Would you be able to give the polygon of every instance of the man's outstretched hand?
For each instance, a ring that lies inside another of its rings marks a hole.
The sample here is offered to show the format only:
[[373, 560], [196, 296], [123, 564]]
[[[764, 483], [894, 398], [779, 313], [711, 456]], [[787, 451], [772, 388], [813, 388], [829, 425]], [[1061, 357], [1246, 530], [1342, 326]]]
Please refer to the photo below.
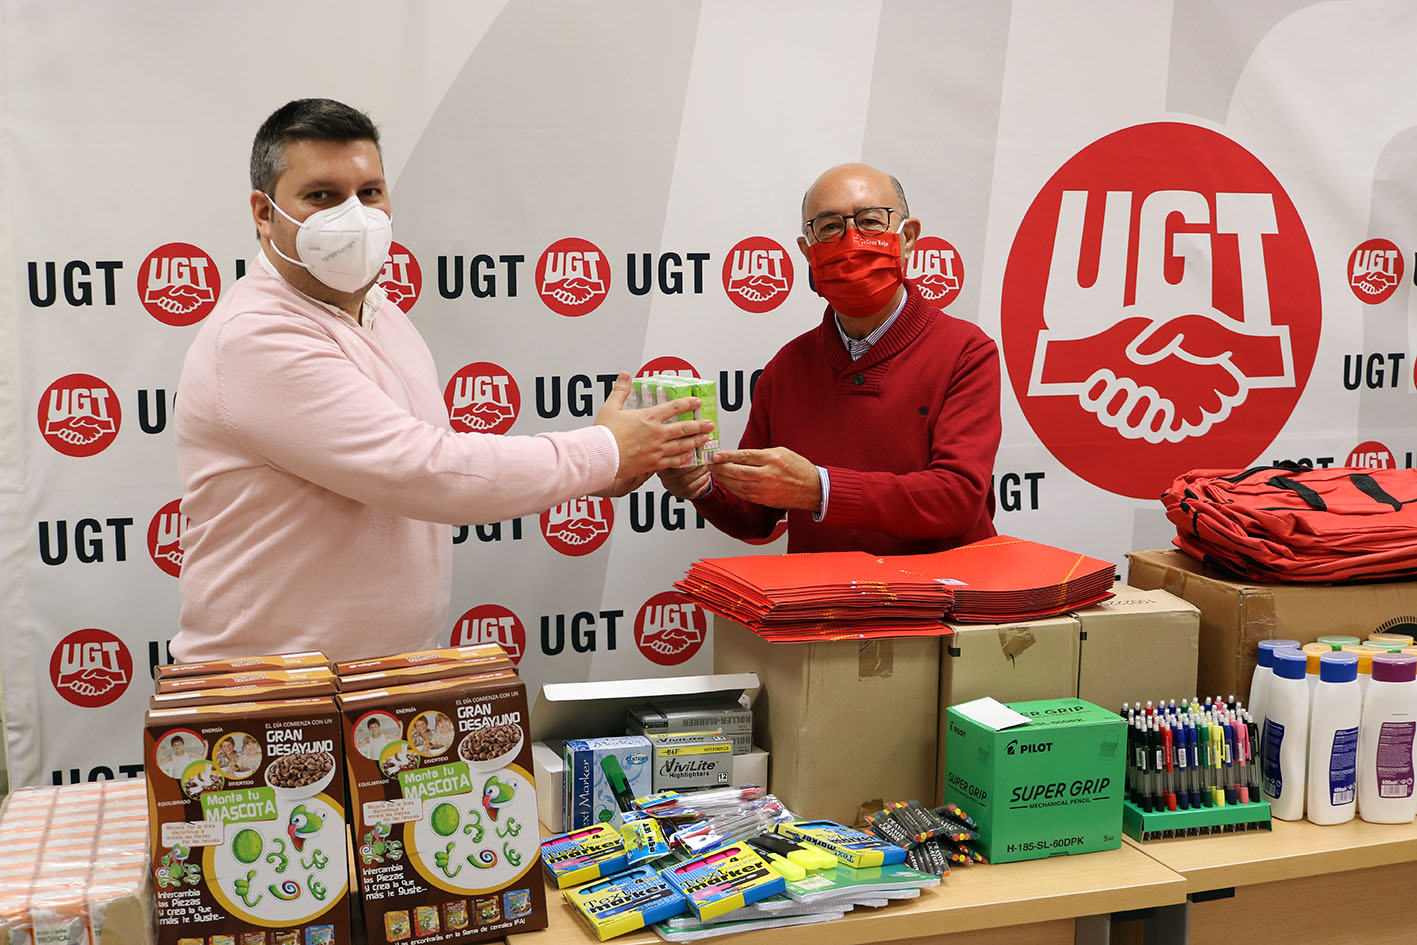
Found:
[[[714, 423], [704, 420], [673, 420], [677, 415], [697, 409], [701, 402], [697, 397], [684, 398], [642, 409], [626, 410], [622, 408], [630, 391], [630, 374], [622, 372], [618, 376], [605, 404], [596, 417], [596, 424], [606, 426], [615, 437], [619, 452], [619, 464], [614, 485], [603, 494], [622, 495], [643, 482], [651, 472], [683, 466], [693, 461], [693, 449], [708, 442]], [[621, 486], [636, 480], [637, 484], [616, 492]]]

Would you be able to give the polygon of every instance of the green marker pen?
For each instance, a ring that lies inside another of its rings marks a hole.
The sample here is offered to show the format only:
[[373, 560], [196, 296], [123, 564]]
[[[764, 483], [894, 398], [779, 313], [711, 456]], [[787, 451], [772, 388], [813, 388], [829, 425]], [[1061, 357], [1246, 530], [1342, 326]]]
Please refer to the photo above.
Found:
[[627, 812], [633, 809], [633, 794], [630, 790], [627, 779], [617, 757], [613, 755], [605, 755], [601, 760], [601, 766], [616, 801], [618, 807], [621, 812]]

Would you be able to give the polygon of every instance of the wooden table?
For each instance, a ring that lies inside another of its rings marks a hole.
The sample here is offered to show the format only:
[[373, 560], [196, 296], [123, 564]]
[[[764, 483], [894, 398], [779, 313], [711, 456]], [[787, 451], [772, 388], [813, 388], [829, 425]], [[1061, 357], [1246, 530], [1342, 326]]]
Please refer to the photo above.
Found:
[[[907, 940], [918, 945], [994, 945], [1022, 942], [1041, 945], [1107, 940], [1108, 915], [1114, 911], [1183, 904], [1187, 886], [1181, 877], [1135, 847], [1126, 844], [1120, 850], [1015, 863], [957, 868], [938, 887], [924, 890], [919, 898], [876, 908], [858, 908], [837, 921], [743, 933], [730, 939], [747, 945], [840, 945]], [[548, 887], [549, 928], [542, 931], [509, 936], [508, 945], [586, 945], [597, 941], [553, 887]], [[647, 945], [661, 941], [653, 932], [640, 931], [613, 939], [621, 945]]]
[[1417, 942], [1417, 900], [1398, 892], [1410, 884], [1410, 870], [1391, 867], [1417, 860], [1417, 824], [1397, 825], [1370, 824], [1359, 820], [1327, 827], [1275, 820], [1270, 831], [1127, 843], [1184, 878], [1187, 893], [1196, 903], [1158, 910], [1156, 932], [1146, 937], [1157, 942], [1210, 942], [1233, 941], [1301, 943], [1360, 940], [1366, 943]]

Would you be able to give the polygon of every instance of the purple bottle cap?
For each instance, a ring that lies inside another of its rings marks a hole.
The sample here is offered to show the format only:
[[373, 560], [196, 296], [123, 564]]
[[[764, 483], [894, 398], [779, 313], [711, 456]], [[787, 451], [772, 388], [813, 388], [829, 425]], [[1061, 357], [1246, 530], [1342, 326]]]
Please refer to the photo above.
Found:
[[1407, 654], [1379, 654], [1372, 657], [1372, 680], [1387, 682], [1409, 682], [1417, 680], [1417, 655]]

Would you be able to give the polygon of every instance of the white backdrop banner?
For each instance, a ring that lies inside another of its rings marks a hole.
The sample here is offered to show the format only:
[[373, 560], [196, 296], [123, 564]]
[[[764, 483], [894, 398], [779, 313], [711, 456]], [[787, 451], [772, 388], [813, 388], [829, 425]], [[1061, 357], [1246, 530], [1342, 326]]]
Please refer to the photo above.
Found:
[[[950, 313], [979, 323], [1002, 346], [1004, 438], [995, 473], [998, 529], [1119, 562], [1129, 549], [1165, 546], [1173, 533], [1156, 498], [1179, 471], [1295, 460], [1321, 465], [1413, 465], [1412, 252], [1417, 249], [1416, 10], [1404, 2], [860, 0], [823, 3], [485, 2], [200, 5], [144, 0], [115, 5], [2, 0], [4, 154], [0, 156], [1, 548], [7, 579], [0, 594], [6, 740], [15, 785], [141, 775], [140, 716], [176, 625], [181, 528], [171, 420], [181, 362], [195, 330], [256, 251], [245, 176], [251, 138], [267, 114], [291, 98], [329, 95], [367, 110], [382, 127], [397, 239], [381, 280], [434, 350], [455, 429], [519, 435], [588, 424], [618, 370], [690, 372], [719, 382], [722, 438], [737, 443], [765, 360], [821, 317], [795, 244], [802, 191], [826, 166], [859, 159], [898, 175], [925, 230], [910, 271]], [[534, 696], [544, 682], [706, 672], [713, 663], [708, 616], [670, 588], [696, 557], [783, 551], [781, 539], [756, 548], [723, 536], [653, 482], [621, 500], [577, 500], [538, 516], [457, 530], [448, 642], [497, 641], [512, 651]]]

